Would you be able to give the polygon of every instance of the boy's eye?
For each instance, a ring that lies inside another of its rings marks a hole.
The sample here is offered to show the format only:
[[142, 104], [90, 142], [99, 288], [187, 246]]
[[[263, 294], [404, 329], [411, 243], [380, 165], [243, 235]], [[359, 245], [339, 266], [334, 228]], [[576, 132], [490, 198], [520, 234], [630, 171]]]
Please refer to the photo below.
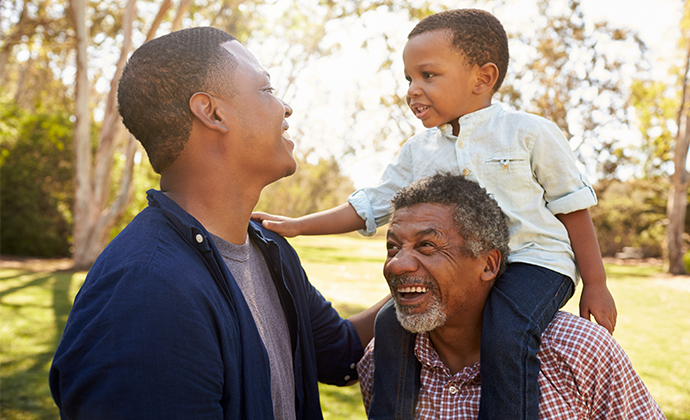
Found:
[[426, 79], [433, 77], [433, 74], [432, 73], [424, 72], [423, 71], [422, 76], [425, 80]]
[[275, 94], [275, 89], [271, 86], [272, 87], [265, 88], [264, 91], [272, 94]]

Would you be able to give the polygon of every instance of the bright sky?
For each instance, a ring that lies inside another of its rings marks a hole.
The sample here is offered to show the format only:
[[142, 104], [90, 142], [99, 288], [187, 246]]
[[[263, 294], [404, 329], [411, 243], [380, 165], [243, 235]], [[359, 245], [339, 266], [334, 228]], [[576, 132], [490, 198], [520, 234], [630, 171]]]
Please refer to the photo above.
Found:
[[[320, 60], [304, 70], [296, 82], [297, 90], [288, 94], [294, 113], [290, 120], [292, 134], [301, 150], [313, 149], [321, 156], [332, 154], [339, 156], [346, 147], [372, 143], [374, 128], [390, 119], [378, 105], [380, 92], [395, 92], [395, 80], [376, 78], [376, 59], [387, 53], [382, 45], [370, 44], [366, 51], [361, 46], [368, 33], [384, 31], [401, 51], [408, 33], [416, 22], [411, 22], [404, 16], [378, 16], [371, 14], [344, 23], [339, 27], [332, 27], [323, 42], [341, 43], [341, 49], [335, 54]], [[662, 58], [675, 55], [682, 0], [581, 0], [586, 17], [595, 21], [607, 20], [614, 24], [639, 30], [642, 38], [648, 45], [655, 61], [656, 76], [664, 77], [667, 68]], [[346, 158], [342, 160], [343, 171], [353, 180], [357, 189], [376, 183], [386, 164], [394, 158], [403, 139], [391, 139], [382, 150], [361, 152], [357, 158]], [[528, 27], [536, 11], [533, 0], [519, 0], [509, 6], [492, 10], [501, 20], [508, 31], [519, 28], [523, 30]], [[359, 97], [368, 117], [353, 125], [350, 117], [355, 106], [357, 92], [371, 93]], [[401, 87], [405, 86], [402, 74], [402, 61], [399, 52], [394, 58], [393, 67]], [[256, 52], [262, 62], [268, 63], [269, 51], [264, 59], [261, 51], [250, 45], [250, 49]], [[419, 131], [424, 128], [408, 111], [407, 116]], [[271, 69], [276, 83], [281, 76], [279, 69]], [[454, 6], [467, 7], [455, 1]], [[404, 89], [398, 93], [404, 95]]]

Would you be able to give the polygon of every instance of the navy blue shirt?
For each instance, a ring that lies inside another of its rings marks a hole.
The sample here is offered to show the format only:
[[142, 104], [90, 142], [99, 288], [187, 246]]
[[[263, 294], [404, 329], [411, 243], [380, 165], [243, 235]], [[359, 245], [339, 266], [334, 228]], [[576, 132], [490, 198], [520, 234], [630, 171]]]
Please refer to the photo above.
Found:
[[[241, 292], [204, 227], [159, 190], [148, 193], [149, 204], [108, 246], [94, 264], [77, 296], [50, 371], [50, 388], [63, 419], [273, 419], [268, 357], [249, 309]], [[310, 283], [293, 248], [280, 236], [250, 221], [249, 235], [262, 251], [274, 281], [288, 323], [293, 353], [297, 419], [322, 419], [317, 381], [342, 386], [357, 377], [355, 365], [364, 353], [357, 332], [349, 321], [343, 319]]]

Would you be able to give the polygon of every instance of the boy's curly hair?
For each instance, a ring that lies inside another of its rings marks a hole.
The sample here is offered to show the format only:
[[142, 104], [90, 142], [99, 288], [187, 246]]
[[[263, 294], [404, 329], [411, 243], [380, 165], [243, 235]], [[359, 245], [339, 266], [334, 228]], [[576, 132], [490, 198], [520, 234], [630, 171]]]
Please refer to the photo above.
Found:
[[482, 66], [487, 63], [492, 63], [496, 65], [499, 71], [498, 78], [492, 90], [498, 91], [506, 75], [509, 59], [509, 52], [507, 35], [500, 21], [491, 13], [477, 9], [457, 9], [442, 12], [429, 16], [421, 20], [408, 35], [408, 39], [426, 32], [445, 29], [451, 32], [453, 46], [467, 58], [468, 64]]

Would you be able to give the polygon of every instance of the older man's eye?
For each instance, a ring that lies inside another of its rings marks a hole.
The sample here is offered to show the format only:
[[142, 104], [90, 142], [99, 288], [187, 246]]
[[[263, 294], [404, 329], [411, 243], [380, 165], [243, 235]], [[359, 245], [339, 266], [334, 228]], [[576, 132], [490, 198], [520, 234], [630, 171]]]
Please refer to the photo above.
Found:
[[386, 245], [388, 257], [391, 257], [395, 255], [398, 251], [398, 247], [394, 244], [389, 243]]
[[425, 241], [420, 243], [417, 247], [418, 251], [424, 254], [430, 254], [436, 251], [437, 247], [435, 243], [427, 241]]

